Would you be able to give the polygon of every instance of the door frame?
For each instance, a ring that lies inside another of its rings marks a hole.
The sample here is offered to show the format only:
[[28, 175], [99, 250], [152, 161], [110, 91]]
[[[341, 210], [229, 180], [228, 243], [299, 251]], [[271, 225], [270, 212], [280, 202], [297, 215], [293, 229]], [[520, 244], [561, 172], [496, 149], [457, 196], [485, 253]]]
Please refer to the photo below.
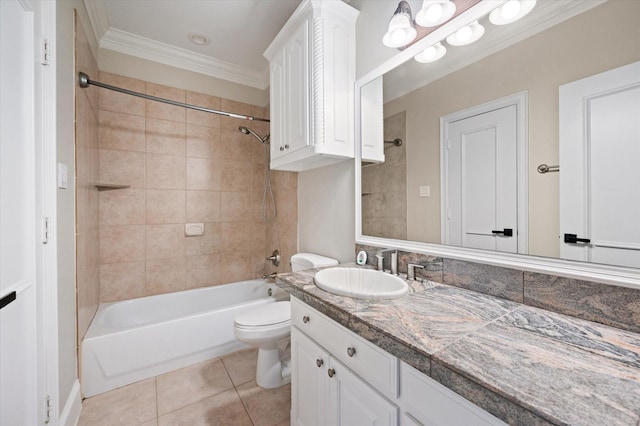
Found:
[[449, 125], [454, 122], [499, 109], [511, 106], [516, 106], [516, 128], [517, 138], [516, 142], [517, 196], [518, 254], [528, 254], [528, 114], [528, 91], [523, 91], [511, 95], [467, 108], [447, 115], [440, 118], [440, 162], [441, 196], [441, 240], [443, 245], [447, 235], [447, 226], [448, 186], [448, 163], [447, 150]]

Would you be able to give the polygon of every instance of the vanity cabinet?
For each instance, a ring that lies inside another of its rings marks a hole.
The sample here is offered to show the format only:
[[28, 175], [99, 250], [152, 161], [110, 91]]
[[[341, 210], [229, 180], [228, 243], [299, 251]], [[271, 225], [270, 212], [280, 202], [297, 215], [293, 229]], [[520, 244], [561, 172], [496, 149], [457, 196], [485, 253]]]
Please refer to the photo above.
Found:
[[296, 10], [263, 55], [270, 61], [271, 168], [277, 170], [302, 171], [335, 163], [354, 156], [355, 22], [359, 11], [338, 0], [304, 0]]
[[291, 329], [292, 389], [291, 425], [400, 425], [404, 426], [427, 425], [506, 425], [504, 423], [429, 377], [364, 339], [292, 296], [291, 301], [292, 325]]

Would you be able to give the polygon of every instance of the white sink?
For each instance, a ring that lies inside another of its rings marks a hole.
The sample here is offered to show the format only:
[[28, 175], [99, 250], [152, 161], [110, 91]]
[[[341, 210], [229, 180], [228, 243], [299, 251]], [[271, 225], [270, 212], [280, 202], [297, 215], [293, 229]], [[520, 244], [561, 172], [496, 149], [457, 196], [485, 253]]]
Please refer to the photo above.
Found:
[[336, 267], [319, 271], [314, 278], [315, 284], [320, 288], [328, 292], [339, 295], [365, 299], [393, 299], [401, 297], [407, 294], [408, 290], [408, 286], [406, 282], [399, 277], [385, 273], [376, 270], [344, 267]]

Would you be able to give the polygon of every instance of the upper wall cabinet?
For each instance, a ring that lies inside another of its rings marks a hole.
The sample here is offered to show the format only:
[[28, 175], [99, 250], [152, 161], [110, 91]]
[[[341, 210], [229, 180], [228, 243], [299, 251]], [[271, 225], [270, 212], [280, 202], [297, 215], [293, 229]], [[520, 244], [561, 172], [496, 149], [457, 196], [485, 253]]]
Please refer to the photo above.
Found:
[[339, 0], [304, 0], [265, 52], [264, 55], [270, 62], [271, 168], [276, 170], [303, 171], [331, 164], [354, 157], [354, 93], [355, 71], [355, 22], [359, 12]]

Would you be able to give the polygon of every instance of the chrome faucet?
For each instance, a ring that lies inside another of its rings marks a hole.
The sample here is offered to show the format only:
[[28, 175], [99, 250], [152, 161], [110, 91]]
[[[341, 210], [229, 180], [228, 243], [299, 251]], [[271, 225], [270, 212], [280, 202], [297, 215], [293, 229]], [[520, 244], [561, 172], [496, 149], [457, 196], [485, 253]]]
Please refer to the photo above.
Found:
[[384, 270], [383, 266], [384, 264], [384, 253], [390, 253], [389, 259], [389, 263], [390, 273], [393, 275], [398, 275], [398, 268], [397, 249], [381, 249], [376, 256], [378, 259], [378, 270]]

